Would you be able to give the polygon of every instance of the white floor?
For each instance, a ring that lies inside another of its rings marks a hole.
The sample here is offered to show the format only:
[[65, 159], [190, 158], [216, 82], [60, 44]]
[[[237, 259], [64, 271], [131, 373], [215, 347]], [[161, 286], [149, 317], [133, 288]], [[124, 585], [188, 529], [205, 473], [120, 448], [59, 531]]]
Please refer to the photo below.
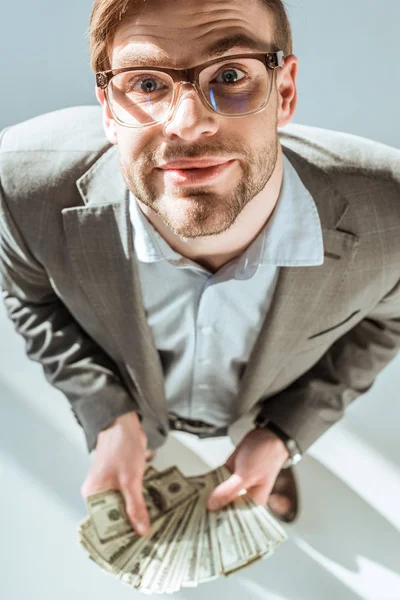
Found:
[[[301, 513], [296, 525], [285, 527], [290, 539], [279, 548], [274, 556], [230, 577], [176, 594], [179, 599], [206, 599], [315, 600], [400, 600], [400, 397], [400, 354], [383, 372], [369, 393], [361, 397], [350, 407], [345, 418], [318, 441], [296, 468], [300, 489]], [[86, 451], [82, 432], [75, 422], [65, 398], [45, 381], [39, 365], [26, 358], [21, 337], [16, 336], [0, 305], [0, 600], [80, 599], [117, 600], [139, 595], [102, 572], [86, 555], [77, 542], [76, 526], [86, 513], [79, 491], [91, 460]], [[156, 458], [159, 467], [176, 463], [187, 474], [202, 472], [224, 461], [232, 447], [229, 440], [200, 440], [186, 434], [177, 434], [171, 437]]]

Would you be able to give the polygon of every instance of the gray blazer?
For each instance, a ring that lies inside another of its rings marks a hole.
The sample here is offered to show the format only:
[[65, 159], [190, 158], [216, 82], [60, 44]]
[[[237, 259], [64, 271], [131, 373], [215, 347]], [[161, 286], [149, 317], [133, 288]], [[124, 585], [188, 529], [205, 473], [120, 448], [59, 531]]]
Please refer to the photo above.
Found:
[[[25, 338], [28, 357], [41, 363], [47, 380], [66, 395], [77, 420], [84, 430], [89, 451], [95, 447], [98, 432], [120, 415], [131, 410], [140, 410], [151, 449], [160, 446], [169, 432], [162, 365], [147, 322], [142, 300], [128, 212], [128, 192], [120, 172], [117, 148], [106, 141], [101, 120], [101, 107], [74, 107], [47, 114], [6, 129], [0, 135], [0, 266], [3, 301], [17, 332]], [[296, 440], [303, 452], [341, 416], [349, 403], [370, 388], [379, 372], [395, 357], [400, 346], [400, 151], [365, 139], [327, 130], [290, 124], [278, 132], [284, 152], [315, 200], [322, 226], [325, 256], [324, 265], [297, 268], [281, 267], [276, 292], [241, 381], [236, 405], [232, 407], [232, 422], [249, 412], [262, 412]]]

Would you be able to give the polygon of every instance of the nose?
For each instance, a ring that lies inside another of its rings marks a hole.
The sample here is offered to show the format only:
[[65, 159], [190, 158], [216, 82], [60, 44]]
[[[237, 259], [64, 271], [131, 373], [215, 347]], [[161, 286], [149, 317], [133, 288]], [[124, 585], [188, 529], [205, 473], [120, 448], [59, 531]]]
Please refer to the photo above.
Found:
[[[180, 82], [178, 90], [178, 98], [173, 111], [168, 120], [164, 125], [163, 131], [165, 136], [170, 137], [178, 137], [189, 142], [194, 141], [198, 138], [204, 136], [210, 136], [215, 134], [218, 128], [218, 117], [211, 112], [204, 104], [197, 91], [194, 83], [186, 82]], [[193, 89], [187, 89], [189, 85]]]

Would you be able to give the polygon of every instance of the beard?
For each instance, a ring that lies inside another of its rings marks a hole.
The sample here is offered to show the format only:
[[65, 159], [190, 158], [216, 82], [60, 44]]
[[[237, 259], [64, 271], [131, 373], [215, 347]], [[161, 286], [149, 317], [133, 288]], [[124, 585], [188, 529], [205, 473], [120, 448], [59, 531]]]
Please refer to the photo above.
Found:
[[[204, 145], [198, 144], [187, 147], [179, 147], [161, 156], [160, 146], [153, 151], [146, 147], [135, 160], [124, 160], [118, 144], [119, 159], [122, 175], [127, 186], [134, 196], [156, 214], [165, 226], [182, 239], [186, 240], [219, 234], [229, 229], [234, 223], [247, 204], [265, 187], [274, 172], [278, 154], [278, 130], [274, 128], [275, 136], [257, 150], [241, 141], [237, 143], [212, 144]], [[165, 185], [156, 185], [154, 168], [162, 162], [177, 160], [184, 158], [200, 158], [204, 156], [221, 157], [234, 155], [240, 157], [241, 174], [235, 176], [238, 182], [222, 193], [216, 191], [212, 185], [178, 186], [166, 191]]]

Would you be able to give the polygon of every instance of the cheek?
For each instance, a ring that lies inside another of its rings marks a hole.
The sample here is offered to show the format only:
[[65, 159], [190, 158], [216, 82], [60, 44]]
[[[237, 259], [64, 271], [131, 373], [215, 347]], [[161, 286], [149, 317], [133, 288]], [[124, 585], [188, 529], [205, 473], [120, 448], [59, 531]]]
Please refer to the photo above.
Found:
[[259, 114], [245, 120], [238, 129], [237, 137], [233, 137], [238, 148], [241, 148], [243, 153], [247, 155], [248, 159], [254, 159], [255, 155], [261, 152], [265, 152], [274, 142], [277, 131], [271, 125], [270, 120]]
[[151, 150], [157, 147], [154, 141], [154, 133], [149, 130], [137, 130], [136, 129], [119, 126], [117, 133], [118, 143], [118, 148], [120, 159], [124, 164], [129, 165], [134, 169], [134, 164], [142, 162], [151, 152]]
[[274, 99], [270, 97], [270, 101], [265, 109], [259, 113], [240, 119], [232, 119], [232, 126], [235, 132], [232, 136], [232, 129], [230, 135], [237, 140], [242, 139], [247, 146], [253, 151], [257, 149], [264, 148], [270, 142], [272, 142], [277, 134], [277, 117]]

